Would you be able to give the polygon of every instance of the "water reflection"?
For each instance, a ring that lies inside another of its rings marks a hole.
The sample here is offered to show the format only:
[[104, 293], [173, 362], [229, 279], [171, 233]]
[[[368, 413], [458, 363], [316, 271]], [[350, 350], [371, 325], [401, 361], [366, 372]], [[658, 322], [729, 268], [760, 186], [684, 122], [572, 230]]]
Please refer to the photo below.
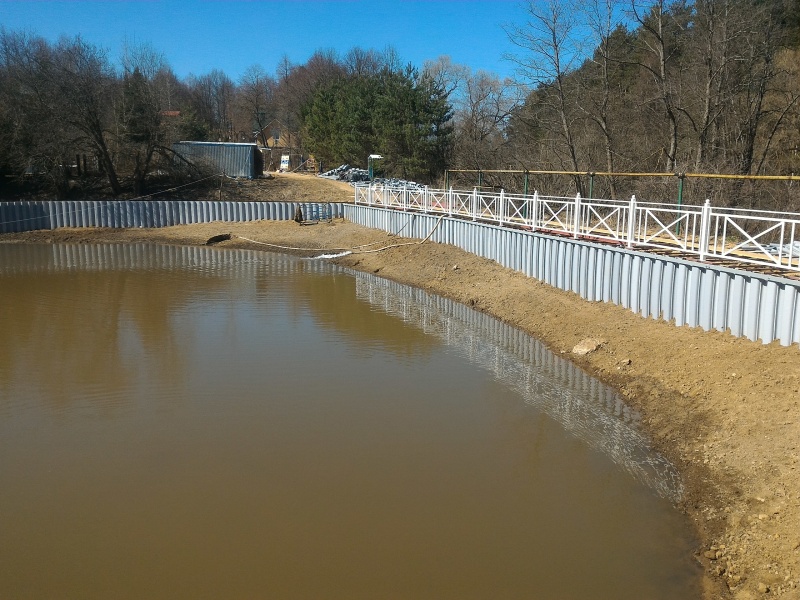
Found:
[[684, 488], [679, 474], [670, 462], [652, 450], [648, 441], [637, 427], [640, 418], [637, 412], [626, 405], [618, 393], [587, 374], [571, 362], [555, 355], [540, 341], [494, 318], [465, 306], [414, 288], [383, 279], [370, 274], [352, 272], [356, 282], [356, 297], [389, 314], [394, 315], [462, 352], [468, 359], [484, 369], [490, 370], [497, 379], [516, 390], [525, 401], [543, 411], [562, 425], [564, 429], [607, 455], [618, 465], [662, 496], [675, 501], [681, 497]]
[[0, 246], [0, 517], [0, 562], [0, 597], [105, 597], [456, 598], [682, 598], [694, 596], [696, 567], [691, 560], [692, 540], [682, 516], [637, 479], [668, 497], [679, 490], [670, 468], [649, 452], [631, 414], [617, 396], [525, 335], [470, 309], [376, 277], [266, 253], [205, 248], [101, 246]]
[[[352, 338], [365, 350], [379, 345], [403, 357], [431, 352], [433, 337], [463, 353], [473, 363], [492, 372], [495, 378], [516, 391], [526, 402], [545, 412], [573, 435], [601, 451], [638, 480], [673, 502], [681, 497], [684, 488], [675, 467], [652, 449], [638, 427], [639, 415], [630, 409], [618, 394], [571, 363], [553, 354], [541, 342], [498, 320], [467, 307], [373, 275], [335, 267], [323, 261], [286, 259], [256, 251], [143, 245], [11, 245], [1, 248], [6, 257], [0, 264], [0, 272], [11, 295], [4, 324], [6, 343], [0, 346], [0, 393], [9, 380], [26, 342], [49, 334], [52, 344], [35, 352], [34, 370], [56, 375], [38, 380], [50, 399], [63, 403], [71, 379], [80, 378], [89, 399], [94, 395], [106, 398], [112, 389], [126, 388], [131, 377], [125, 354], [159, 347], [159, 358], [149, 370], [154, 385], [172, 387], [186, 368], [169, 323], [171, 315], [192, 302], [192, 298], [213, 296], [227, 287], [230, 276], [248, 284], [268, 298], [271, 277], [300, 272], [308, 276], [290, 279], [296, 302], [294, 311], [310, 310], [318, 324]], [[75, 304], [75, 320], [57, 328], [49, 328], [50, 305], [13, 299], [47, 297], [46, 290], [56, 286], [81, 288], [97, 301], [90, 306]], [[130, 299], [127, 291], [138, 289], [136, 278], [150, 279], [160, 273], [169, 278], [169, 285], [150, 285], [151, 293]], [[79, 311], [90, 311], [105, 326], [92, 332], [83, 327]], [[136, 337], [120, 340], [121, 323], [130, 322]], [[100, 280], [92, 275], [99, 271], [110, 271]], [[40, 273], [52, 273], [48, 279], [39, 278]], [[354, 295], [360, 302], [350, 303]], [[4, 393], [6, 403], [12, 395]]]

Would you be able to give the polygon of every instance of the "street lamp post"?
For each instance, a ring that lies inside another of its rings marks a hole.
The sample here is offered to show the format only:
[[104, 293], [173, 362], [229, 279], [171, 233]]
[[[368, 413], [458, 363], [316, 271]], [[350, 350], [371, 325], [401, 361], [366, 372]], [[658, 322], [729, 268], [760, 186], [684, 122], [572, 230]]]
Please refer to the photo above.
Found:
[[378, 154], [370, 154], [368, 157], [368, 172], [369, 180], [372, 181], [374, 176], [373, 167], [373, 161], [383, 159], [383, 156]]

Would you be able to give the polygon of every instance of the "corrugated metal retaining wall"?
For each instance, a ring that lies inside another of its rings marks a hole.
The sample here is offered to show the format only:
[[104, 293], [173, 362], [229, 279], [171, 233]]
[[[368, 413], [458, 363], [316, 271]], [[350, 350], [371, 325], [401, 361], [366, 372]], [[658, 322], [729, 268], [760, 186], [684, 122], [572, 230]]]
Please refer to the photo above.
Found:
[[413, 238], [424, 238], [436, 227], [431, 239], [437, 242], [451, 244], [564, 290], [575, 292], [586, 300], [608, 302], [628, 308], [642, 316], [672, 321], [677, 324], [729, 332], [733, 335], [767, 343], [777, 340], [785, 347], [800, 342], [800, 283], [786, 279], [606, 246], [567, 238], [559, 238], [482, 223], [445, 217], [438, 223], [440, 216], [345, 204], [344, 217], [356, 223]]
[[18, 232], [65, 227], [105, 227], [118, 228], [141, 227], [157, 227], [218, 221], [239, 222], [262, 220], [291, 220], [294, 216], [297, 206], [301, 207], [305, 220], [343, 217], [342, 203], [247, 202], [172, 200], [168, 201], [150, 200], [131, 201], [40, 201], [0, 203], [0, 233]]

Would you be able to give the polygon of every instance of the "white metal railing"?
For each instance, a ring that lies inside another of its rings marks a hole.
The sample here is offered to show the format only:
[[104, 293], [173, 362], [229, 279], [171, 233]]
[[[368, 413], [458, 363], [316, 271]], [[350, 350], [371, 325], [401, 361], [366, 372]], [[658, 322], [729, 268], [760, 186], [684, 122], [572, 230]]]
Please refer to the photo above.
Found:
[[355, 187], [355, 204], [447, 215], [558, 235], [616, 243], [637, 250], [657, 249], [674, 250], [699, 257], [701, 261], [715, 257], [740, 263], [766, 266], [800, 273], [800, 214], [712, 207], [708, 199], [703, 207], [641, 202], [634, 196], [624, 201], [616, 200], [542, 196], [536, 192], [531, 196], [481, 192], [477, 190], [433, 189], [426, 187], [393, 187], [358, 183]]

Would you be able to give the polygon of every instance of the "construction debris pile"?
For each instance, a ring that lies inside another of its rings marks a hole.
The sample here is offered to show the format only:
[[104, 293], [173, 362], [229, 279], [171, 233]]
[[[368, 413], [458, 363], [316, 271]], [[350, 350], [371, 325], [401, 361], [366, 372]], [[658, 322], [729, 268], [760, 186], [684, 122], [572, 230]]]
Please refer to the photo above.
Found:
[[[369, 174], [367, 170], [354, 167], [345, 164], [321, 174], [317, 175], [324, 178], [349, 182], [353, 183], [370, 181]], [[373, 178], [372, 183], [378, 185], [396, 187], [405, 187], [413, 189], [420, 189], [424, 187], [423, 185], [413, 182], [395, 178]]]

